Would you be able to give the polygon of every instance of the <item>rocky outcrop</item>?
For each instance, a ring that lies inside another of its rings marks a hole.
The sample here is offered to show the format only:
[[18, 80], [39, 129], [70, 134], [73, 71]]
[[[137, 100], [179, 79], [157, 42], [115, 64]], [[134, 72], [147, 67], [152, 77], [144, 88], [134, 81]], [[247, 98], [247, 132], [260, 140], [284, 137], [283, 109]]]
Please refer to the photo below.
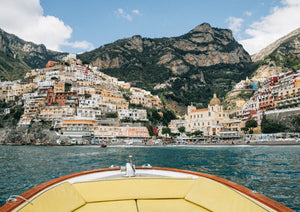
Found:
[[300, 55], [300, 28], [298, 28], [287, 35], [279, 39], [273, 43], [269, 45], [256, 54], [251, 57], [254, 62], [260, 61], [265, 59], [268, 56], [272, 54], [277, 51], [278, 52], [282, 53], [284, 55], [292, 54], [295, 55]]
[[[226, 29], [220, 29], [212, 27], [208, 23], [203, 23], [182, 36], [166, 38], [144, 38], [140, 36], [134, 36], [130, 38], [119, 40], [113, 43], [102, 46], [92, 51], [84, 53], [78, 56], [84, 61], [88, 61], [93, 65], [98, 67], [104, 72], [121, 80], [129, 81], [134, 86], [140, 87], [152, 91], [154, 90], [159, 93], [163, 92], [168, 94], [172, 98], [185, 104], [189, 101], [197, 102], [201, 101], [198, 97], [203, 98], [205, 102], [214, 91], [223, 96], [225, 91], [230, 89], [232, 79], [235, 81], [245, 78], [251, 71], [246, 67], [248, 63], [251, 63], [251, 58], [241, 45], [235, 41], [230, 30]], [[172, 78], [177, 80], [169, 80]], [[190, 94], [186, 95], [187, 91]]]
[[38, 45], [31, 42], [25, 41], [12, 34], [10, 34], [0, 29], [0, 79], [8, 80], [12, 80], [16, 77], [24, 75], [24, 73], [30, 69], [44, 67], [49, 60], [53, 60], [58, 61], [62, 59], [62, 57], [66, 55], [66, 53], [57, 52], [49, 50], [42, 44]]
[[199, 67], [210, 66], [218, 64], [234, 64], [242, 62], [249, 62], [251, 61], [250, 57], [240, 44], [235, 41], [230, 30], [213, 28], [209, 24], [205, 23], [196, 27], [188, 33], [182, 36], [169, 38], [156, 38], [158, 39], [143, 38], [140, 36], [134, 36], [130, 38], [117, 41], [114, 43], [103, 46], [95, 50], [83, 54], [79, 56], [84, 60], [90, 60], [92, 64], [97, 66], [101, 69], [109, 69], [120, 68], [126, 65], [135, 65], [144, 66], [142, 58], [147, 58], [157, 65], [163, 65], [177, 74], [188, 71], [190, 66]]
[[52, 130], [48, 130], [50, 129], [50, 125], [44, 123], [36, 122], [29, 127], [19, 128], [2, 128], [0, 131], [1, 138], [0, 140], [0, 144], [14, 144], [35, 145], [53, 145], [57, 144], [56, 141], [61, 136], [59, 136]]

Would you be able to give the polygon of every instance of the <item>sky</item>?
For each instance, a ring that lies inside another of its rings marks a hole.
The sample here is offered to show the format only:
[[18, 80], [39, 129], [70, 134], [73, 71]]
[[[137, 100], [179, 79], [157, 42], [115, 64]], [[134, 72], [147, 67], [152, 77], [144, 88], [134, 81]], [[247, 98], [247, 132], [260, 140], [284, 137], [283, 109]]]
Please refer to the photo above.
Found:
[[188, 32], [200, 24], [205, 22], [216, 28], [228, 28], [232, 30], [234, 38], [252, 55], [283, 36], [300, 27], [300, 0], [200, 0], [84, 0], [0, 0], [0, 28], [25, 40], [40, 44], [44, 44], [48, 49], [65, 52], [80, 53], [91, 50], [120, 39], [131, 37], [135, 35], [151, 38], [180, 36]]

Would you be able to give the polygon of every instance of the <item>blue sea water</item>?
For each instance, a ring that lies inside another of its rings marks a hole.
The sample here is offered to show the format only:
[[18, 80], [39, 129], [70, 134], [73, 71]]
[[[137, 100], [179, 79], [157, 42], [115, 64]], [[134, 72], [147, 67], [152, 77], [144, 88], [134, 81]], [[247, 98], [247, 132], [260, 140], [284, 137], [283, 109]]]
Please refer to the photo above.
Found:
[[168, 167], [202, 172], [218, 176], [232, 181], [252, 189], [297, 211], [300, 211], [300, 146], [227, 146], [219, 147], [197, 146], [136, 147], [113, 147], [101, 148], [93, 146], [72, 146], [68, 147], [58, 146], [53, 147], [45, 146], [0, 146], [0, 206], [4, 205], [6, 199], [11, 195], [18, 195], [35, 186], [52, 179], [68, 174], [81, 171], [102, 168], [106, 168], [112, 165], [123, 165], [127, 160], [129, 155], [133, 155], [135, 164], [138, 165], [149, 163], [153, 166]]

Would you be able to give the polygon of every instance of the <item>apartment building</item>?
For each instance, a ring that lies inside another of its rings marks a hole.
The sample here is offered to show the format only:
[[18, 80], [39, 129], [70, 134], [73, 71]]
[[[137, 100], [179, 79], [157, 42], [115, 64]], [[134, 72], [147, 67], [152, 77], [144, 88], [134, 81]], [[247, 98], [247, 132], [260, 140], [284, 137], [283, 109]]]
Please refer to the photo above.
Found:
[[76, 110], [77, 112], [76, 113], [78, 118], [85, 118], [94, 119], [98, 116], [101, 116], [101, 110], [97, 109], [82, 107], [77, 107]]
[[53, 106], [41, 107], [40, 110], [39, 114], [39, 118], [48, 121], [57, 120], [61, 120], [61, 119], [74, 117], [76, 113], [74, 112], [76, 112], [74, 107], [70, 107], [69, 105], [64, 105], [66, 106]]
[[101, 93], [102, 103], [106, 103], [115, 104], [118, 110], [119, 109], [128, 109], [129, 103], [123, 98], [119, 92], [114, 91], [110, 91], [104, 90], [105, 91], [101, 91]]
[[67, 119], [69, 120], [64, 120], [62, 121], [61, 132], [64, 135], [62, 136], [79, 137], [92, 136], [94, 127], [97, 126], [97, 121], [93, 120], [85, 119]]
[[136, 121], [138, 120], [143, 121], [147, 121], [147, 111], [143, 109], [119, 109], [118, 111], [118, 115], [120, 120], [125, 119], [130, 119]]
[[119, 138], [126, 138], [131, 139], [129, 138], [136, 139], [146, 139], [150, 138], [150, 136], [147, 128], [145, 127], [138, 127], [130, 126], [127, 126], [123, 127], [118, 127], [118, 131], [117, 136]]

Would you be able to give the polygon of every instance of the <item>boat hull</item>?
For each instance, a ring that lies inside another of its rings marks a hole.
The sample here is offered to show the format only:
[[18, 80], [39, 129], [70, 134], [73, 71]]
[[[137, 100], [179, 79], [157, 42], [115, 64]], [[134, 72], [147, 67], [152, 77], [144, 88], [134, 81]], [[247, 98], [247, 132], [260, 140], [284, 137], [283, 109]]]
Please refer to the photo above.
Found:
[[[136, 167], [136, 177], [124, 177], [118, 168], [101, 169], [81, 172], [61, 177], [42, 184], [22, 194], [22, 198], [16, 198], [16, 201], [10, 202], [0, 208], [0, 211], [56, 211], [58, 206], [61, 211], [90, 211], [94, 210], [109, 211], [118, 211], [119, 207], [130, 210], [137, 207], [141, 211], [164, 211], [168, 210], [175, 211], [292, 211], [292, 210], [277, 202], [238, 184], [219, 177], [203, 173], [176, 169], [156, 167]], [[65, 199], [60, 203], [60, 199]]]

